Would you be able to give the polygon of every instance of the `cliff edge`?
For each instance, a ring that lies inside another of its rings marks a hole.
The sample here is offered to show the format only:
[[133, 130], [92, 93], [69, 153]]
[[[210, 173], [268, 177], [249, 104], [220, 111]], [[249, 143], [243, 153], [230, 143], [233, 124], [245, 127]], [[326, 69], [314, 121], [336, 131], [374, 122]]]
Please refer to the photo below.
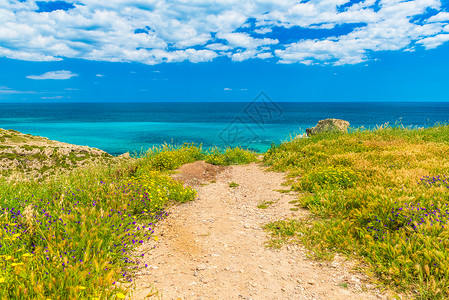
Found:
[[80, 146], [56, 141], [43, 137], [24, 134], [14, 130], [6, 130], [0, 128], [0, 175], [3, 177], [8, 177], [17, 172], [24, 174], [31, 177], [39, 178], [45, 175], [50, 175], [58, 169], [69, 170], [86, 164], [94, 161], [111, 159], [114, 157], [104, 151], [98, 149], [85, 146]]

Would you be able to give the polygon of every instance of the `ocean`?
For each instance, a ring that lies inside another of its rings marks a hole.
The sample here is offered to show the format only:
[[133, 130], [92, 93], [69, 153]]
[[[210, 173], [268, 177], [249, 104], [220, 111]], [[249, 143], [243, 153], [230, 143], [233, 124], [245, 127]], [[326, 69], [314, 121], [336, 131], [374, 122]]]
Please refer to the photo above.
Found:
[[305, 134], [305, 129], [316, 125], [319, 120], [329, 118], [337, 118], [349, 121], [352, 127], [372, 128], [386, 123], [417, 127], [428, 127], [440, 123], [447, 123], [449, 119], [449, 102], [385, 102], [343, 103], [331, 102], [310, 103], [304, 102], [290, 103], [276, 103], [263, 95], [249, 103], [131, 103], [0, 103], [0, 128], [17, 130], [21, 132], [37, 135], [64, 142], [98, 148], [114, 155], [118, 155], [127, 152], [138, 154], [151, 147], [167, 143], [179, 145], [189, 141], [207, 147], [241, 146], [260, 151], [266, 151], [273, 142], [277, 144], [299, 134]]

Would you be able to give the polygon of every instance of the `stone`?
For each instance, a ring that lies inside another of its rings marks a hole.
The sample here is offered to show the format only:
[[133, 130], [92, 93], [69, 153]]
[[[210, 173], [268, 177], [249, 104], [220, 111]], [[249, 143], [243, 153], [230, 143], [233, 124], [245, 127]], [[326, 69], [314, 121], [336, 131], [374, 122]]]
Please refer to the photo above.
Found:
[[123, 158], [127, 159], [131, 158], [130, 155], [130, 154], [131, 153], [128, 152], [124, 153], [118, 156], [119, 158]]
[[307, 128], [306, 130], [307, 136], [310, 136], [325, 132], [336, 132], [347, 133], [350, 123], [347, 121], [339, 119], [327, 119], [323, 120], [320, 120], [316, 126], [312, 128]]

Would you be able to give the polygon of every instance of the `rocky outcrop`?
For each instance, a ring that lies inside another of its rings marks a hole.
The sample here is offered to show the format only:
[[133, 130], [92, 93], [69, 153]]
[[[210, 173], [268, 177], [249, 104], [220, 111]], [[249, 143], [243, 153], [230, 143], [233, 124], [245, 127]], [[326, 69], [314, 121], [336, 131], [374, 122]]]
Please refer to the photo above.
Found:
[[17, 131], [0, 129], [0, 176], [7, 176], [18, 172], [39, 178], [48, 173], [52, 173], [57, 169], [59, 170], [64, 169], [69, 170], [84, 165], [93, 161], [103, 160], [113, 158], [111, 155], [99, 149], [76, 145], [50, 140], [48, 138], [23, 134]]
[[128, 152], [124, 153], [118, 156], [120, 158], [128, 159], [131, 158], [130, 154], [131, 153]]
[[350, 123], [347, 121], [339, 119], [327, 119], [323, 120], [320, 120], [316, 126], [312, 128], [307, 128], [306, 130], [307, 136], [310, 136], [325, 132], [336, 132], [347, 133]]

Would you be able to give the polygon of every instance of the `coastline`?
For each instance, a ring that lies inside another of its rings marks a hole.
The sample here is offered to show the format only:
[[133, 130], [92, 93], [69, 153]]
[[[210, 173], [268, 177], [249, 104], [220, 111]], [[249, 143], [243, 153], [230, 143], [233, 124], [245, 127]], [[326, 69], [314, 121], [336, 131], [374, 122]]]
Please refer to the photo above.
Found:
[[[165, 143], [181, 145], [186, 141], [201, 144], [205, 147], [216, 146], [239, 146], [239, 142], [233, 134], [239, 131], [239, 138], [251, 140], [250, 148], [263, 152], [270, 148], [272, 142], [278, 144], [289, 139], [290, 135], [305, 134], [305, 129], [316, 125], [317, 121], [331, 117], [348, 120], [353, 128], [363, 127], [368, 129], [388, 123], [392, 125], [401, 124], [405, 126], [428, 127], [449, 121], [449, 103], [339, 103], [335, 102], [323, 103], [289, 103], [273, 102], [280, 107], [282, 114], [268, 114], [258, 115], [254, 108], [249, 115], [244, 109], [253, 103], [175, 103], [116, 103], [112, 102], [98, 103], [54, 103], [50, 104], [34, 103], [2, 103], [0, 110], [0, 127], [14, 129], [24, 133], [49, 137], [51, 139], [77, 145], [88, 145], [105, 151], [116, 156], [126, 152], [139, 153], [155, 146], [159, 146]], [[257, 108], [261, 111], [261, 103]]]

